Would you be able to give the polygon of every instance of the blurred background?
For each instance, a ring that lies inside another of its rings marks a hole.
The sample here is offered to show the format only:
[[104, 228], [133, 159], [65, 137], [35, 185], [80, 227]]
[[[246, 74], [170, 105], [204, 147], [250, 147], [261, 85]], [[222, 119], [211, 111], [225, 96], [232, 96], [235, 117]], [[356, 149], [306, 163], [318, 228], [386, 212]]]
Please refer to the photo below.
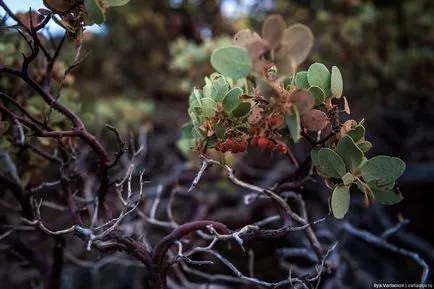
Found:
[[[101, 131], [102, 124], [109, 123], [117, 127], [126, 136], [139, 132], [143, 126], [152, 126], [149, 144], [151, 158], [148, 163], [149, 176], [154, 182], [166, 178], [171, 169], [185, 161], [185, 156], [177, 149], [176, 142], [180, 137], [182, 124], [187, 121], [188, 96], [193, 88], [203, 86], [203, 77], [213, 72], [208, 58], [214, 49], [229, 43], [236, 31], [248, 27], [258, 32], [267, 14], [280, 13], [289, 25], [298, 22], [308, 25], [316, 36], [313, 51], [299, 70], [306, 70], [312, 62], [320, 61], [329, 67], [336, 64], [344, 76], [344, 94], [350, 102], [353, 118], [357, 120], [366, 119], [367, 139], [374, 143], [374, 149], [370, 154], [386, 154], [402, 158], [409, 167], [398, 183], [405, 199], [399, 204], [385, 209], [392, 216], [399, 214], [411, 220], [408, 226], [409, 232], [422, 239], [428, 247], [434, 243], [434, 212], [431, 203], [434, 187], [434, 0], [381, 0], [373, 1], [351, 0], [263, 0], [151, 0], [147, 1], [131, 0], [128, 5], [108, 11], [106, 23], [102, 26], [92, 26], [85, 31], [82, 55], [86, 55], [85, 61], [79, 64], [65, 82], [62, 100], [76, 111], [95, 134], [108, 138]], [[11, 64], [22, 56], [18, 52], [24, 44], [16, 36], [0, 32], [0, 63]], [[62, 52], [58, 70], [59, 77], [72, 62], [76, 52], [75, 43], [68, 43]], [[42, 1], [10, 0], [5, 2], [15, 11], [42, 8]], [[53, 22], [42, 34], [46, 41], [58, 41], [64, 32]], [[28, 108], [37, 113], [40, 106], [37, 100], [27, 102]], [[366, 213], [357, 216], [360, 220], [369, 219], [368, 224], [378, 215]], [[7, 89], [13, 86], [8, 78], [0, 80], [0, 88]], [[429, 253], [428, 260], [432, 265], [434, 252]], [[112, 139], [114, 151], [117, 144]]]

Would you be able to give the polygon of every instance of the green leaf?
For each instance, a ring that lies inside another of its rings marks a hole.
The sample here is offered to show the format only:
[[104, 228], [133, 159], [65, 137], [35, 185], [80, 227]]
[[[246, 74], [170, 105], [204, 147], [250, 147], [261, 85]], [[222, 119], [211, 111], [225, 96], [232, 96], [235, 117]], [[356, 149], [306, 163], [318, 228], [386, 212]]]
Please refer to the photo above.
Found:
[[293, 106], [292, 107], [292, 113], [289, 113], [285, 114], [285, 122], [290, 132], [292, 138], [294, 142], [296, 142], [300, 139], [301, 129], [300, 120], [300, 116], [297, 107]]
[[84, 0], [85, 7], [87, 12], [89, 16], [95, 24], [102, 24], [105, 20], [105, 9], [103, 0]]
[[364, 139], [365, 133], [365, 129], [363, 126], [359, 125], [356, 126], [356, 127], [347, 132], [347, 135], [351, 137], [355, 143], [359, 142], [363, 137]]
[[307, 77], [307, 71], [300, 71], [302, 72], [298, 72], [295, 77], [295, 84], [298, 89], [304, 88], [306, 89], [310, 87]]
[[331, 206], [334, 217], [338, 219], [343, 219], [344, 217], [348, 211], [350, 203], [350, 193], [349, 189], [350, 187], [345, 185], [339, 184], [334, 189], [331, 200]]
[[224, 139], [225, 137], [226, 128], [222, 125], [219, 124], [215, 126], [215, 135], [220, 139]]
[[193, 138], [192, 130], [194, 127], [195, 126], [191, 123], [187, 123], [183, 125], [182, 132], [183, 138], [187, 138], [188, 139]]
[[404, 162], [400, 159], [395, 157], [383, 156], [377, 156], [368, 160], [362, 167], [362, 174], [364, 181], [368, 183], [372, 182], [376, 182], [377, 186], [382, 186], [391, 184], [395, 182], [397, 178], [401, 176], [405, 170], [406, 166]]
[[311, 157], [312, 163], [315, 165], [313, 166], [319, 167], [319, 158], [318, 154], [320, 149], [316, 147], [312, 149], [311, 153]]
[[342, 96], [343, 88], [343, 80], [342, 75], [338, 67], [334, 66], [332, 67], [331, 78], [331, 88], [332, 96], [338, 98], [339, 98]]
[[315, 105], [317, 106], [321, 104], [322, 104], [325, 99], [325, 94], [323, 90], [320, 87], [316, 86], [311, 86], [309, 89], [309, 90], [313, 96], [315, 100]]
[[203, 91], [205, 97], [209, 97], [213, 99], [217, 102], [222, 102], [227, 92], [228, 92], [229, 86], [227, 82], [223, 76], [219, 75], [219, 76], [209, 82], [204, 86]]
[[237, 108], [235, 108], [232, 112], [232, 116], [235, 117], [241, 117], [246, 115], [250, 112], [251, 106], [252, 105], [248, 102], [243, 102], [239, 104]]
[[320, 87], [323, 91], [327, 91], [330, 87], [330, 73], [326, 66], [324, 64], [318, 63], [314, 63], [309, 67], [307, 76], [310, 86], [316, 86]]
[[346, 172], [345, 164], [342, 158], [334, 151], [328, 148], [321, 148], [318, 154], [319, 166], [322, 172], [333, 178], [340, 178], [344, 176]]
[[355, 180], [355, 179], [354, 175], [350, 173], [346, 173], [342, 178], [342, 180], [344, 184], [344, 185], [348, 185], [354, 182]]
[[108, 8], [109, 7], [123, 6], [126, 5], [128, 3], [129, 3], [130, 0], [105, 0], [105, 2]]
[[226, 113], [230, 113], [236, 108], [240, 105], [241, 102], [240, 97], [241, 96], [243, 92], [241, 88], [237, 87], [236, 87], [232, 89], [225, 95], [223, 103], [223, 109]]
[[195, 106], [200, 106], [201, 102], [201, 100], [203, 97], [203, 92], [195, 88], [194, 88], [189, 97], [189, 101], [190, 107]]
[[381, 204], [388, 205], [392, 205], [400, 202], [403, 198], [401, 194], [398, 190], [393, 190], [393, 185], [392, 188], [388, 187], [389, 188], [378, 188], [377, 186], [373, 185], [370, 183], [368, 183], [375, 197], [376, 202]]
[[341, 156], [349, 170], [354, 173], [357, 167], [361, 164], [363, 157], [363, 152], [359, 149], [350, 136], [346, 135], [338, 142], [337, 149], [337, 153]]
[[177, 145], [178, 150], [182, 153], [184, 157], [188, 158], [193, 154], [193, 150], [195, 145], [195, 140], [193, 139], [189, 139], [183, 138], [179, 140], [176, 145]]
[[216, 103], [212, 98], [206, 97], [202, 99], [202, 113], [204, 117], [214, 117], [216, 113], [216, 108], [217, 104]]
[[364, 141], [358, 144], [357, 145], [361, 151], [365, 153], [369, 151], [373, 146], [371, 142], [367, 141]]
[[211, 63], [215, 70], [224, 75], [231, 78], [236, 79], [244, 78], [248, 76], [252, 69], [252, 62], [246, 50], [242, 48], [235, 46], [228, 46], [217, 49], [213, 52], [211, 56]]

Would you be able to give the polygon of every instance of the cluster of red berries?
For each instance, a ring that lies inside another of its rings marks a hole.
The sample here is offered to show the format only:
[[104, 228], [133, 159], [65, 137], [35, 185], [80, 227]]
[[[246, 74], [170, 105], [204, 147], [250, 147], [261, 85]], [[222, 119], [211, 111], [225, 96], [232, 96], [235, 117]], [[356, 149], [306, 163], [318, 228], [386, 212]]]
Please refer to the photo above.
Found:
[[264, 136], [259, 136], [261, 137], [253, 137], [251, 140], [251, 144], [252, 146], [256, 146], [263, 150], [267, 149], [271, 151], [277, 151], [282, 153], [285, 154], [287, 153], [287, 148], [285, 145], [281, 144], [277, 144], [273, 141], [269, 139]]
[[247, 142], [243, 140], [241, 141], [237, 141], [229, 138], [224, 141], [220, 142], [218, 142], [215, 144], [215, 148], [217, 151], [224, 152], [230, 151], [231, 153], [235, 153], [244, 152], [247, 148]]

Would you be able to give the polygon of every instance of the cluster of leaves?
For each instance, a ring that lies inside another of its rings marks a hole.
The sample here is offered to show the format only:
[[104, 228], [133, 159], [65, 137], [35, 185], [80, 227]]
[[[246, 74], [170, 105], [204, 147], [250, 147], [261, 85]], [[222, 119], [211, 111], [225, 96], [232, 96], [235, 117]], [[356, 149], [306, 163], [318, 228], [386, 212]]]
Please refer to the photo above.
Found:
[[[106, 8], [114, 6], [122, 6], [128, 3], [130, 0], [44, 0], [44, 5], [50, 10], [42, 9], [38, 10], [41, 14], [46, 15], [53, 13], [53, 19], [58, 24], [65, 29], [69, 39], [74, 40], [78, 40], [82, 39], [84, 27], [93, 24], [102, 24], [105, 20]], [[37, 15], [32, 16], [37, 18]]]
[[[365, 129], [362, 122], [358, 123], [351, 119], [341, 125], [338, 114], [341, 110], [350, 115], [350, 109], [347, 101], [343, 95], [343, 80], [340, 70], [334, 65], [331, 70], [321, 63], [314, 63], [305, 71], [295, 72], [297, 67], [306, 57], [312, 46], [313, 40], [306, 42], [304, 36], [312, 34], [308, 28], [298, 23], [284, 30], [283, 19], [274, 15], [266, 20], [263, 29], [263, 38], [249, 30], [243, 30], [237, 33], [234, 38], [235, 45], [216, 49], [211, 56], [211, 64], [217, 72], [205, 78], [205, 85], [202, 90], [194, 89], [189, 98], [189, 114], [192, 121], [183, 127], [183, 137], [179, 144], [183, 151], [187, 151], [190, 146], [194, 147], [196, 152], [205, 153], [207, 149], [214, 149], [218, 151], [236, 153], [245, 151], [247, 142], [264, 150], [277, 150], [286, 154], [289, 147], [300, 139], [302, 135], [309, 137], [309, 133], [328, 132], [330, 137], [321, 145], [312, 147], [312, 161], [318, 172], [334, 190], [332, 196], [332, 209], [336, 218], [343, 218], [349, 207], [349, 191], [353, 184], [365, 195], [365, 204], [376, 199], [383, 204], [393, 204], [399, 202], [402, 198], [398, 191], [393, 189], [397, 178], [404, 172], [405, 165], [400, 159], [383, 156], [378, 156], [368, 160], [364, 155], [373, 145], [365, 139]], [[285, 71], [287, 66], [291, 67], [292, 74], [280, 73], [279, 66]], [[343, 101], [343, 109], [338, 106], [341, 97]], [[308, 50], [302, 52], [300, 48]]]

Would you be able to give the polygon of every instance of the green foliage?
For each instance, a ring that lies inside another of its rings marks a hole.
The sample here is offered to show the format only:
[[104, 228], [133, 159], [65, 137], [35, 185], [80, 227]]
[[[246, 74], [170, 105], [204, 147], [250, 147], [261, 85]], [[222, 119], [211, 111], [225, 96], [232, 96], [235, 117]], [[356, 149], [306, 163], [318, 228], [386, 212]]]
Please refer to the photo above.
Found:
[[123, 6], [129, 3], [130, 0], [105, 0], [106, 6], [108, 7]]
[[318, 63], [313, 63], [309, 68], [307, 74], [307, 78], [310, 86], [316, 86], [320, 88], [324, 91], [328, 91], [330, 87], [330, 73], [326, 66], [324, 64]]
[[350, 187], [348, 185], [338, 184], [334, 189], [332, 193], [331, 204], [332, 211], [334, 215], [337, 219], [343, 219], [345, 215], [348, 211], [350, 203], [350, 190], [349, 192]]
[[252, 62], [246, 51], [244, 49], [234, 46], [229, 46], [220, 48], [214, 51], [211, 56], [211, 63], [215, 70], [216, 70], [225, 76], [233, 79], [237, 79], [244, 78], [248, 76], [252, 69]]
[[[211, 55], [211, 64], [220, 74], [213, 73], [210, 77], [205, 77], [205, 84], [202, 89], [194, 89], [189, 98], [189, 114], [192, 121], [183, 129], [183, 138], [177, 145], [186, 156], [194, 150], [203, 154], [210, 149], [223, 153], [239, 153], [245, 151], [248, 143], [261, 149], [286, 153], [289, 145], [296, 143], [311, 132], [331, 131], [331, 137], [317, 146], [312, 146], [311, 159], [319, 175], [325, 179], [328, 186], [332, 189], [331, 206], [334, 216], [339, 219], [343, 219], [349, 208], [351, 188], [357, 188], [365, 197], [365, 206], [370, 200], [385, 204], [393, 204], [399, 202], [402, 198], [395, 186], [396, 179], [405, 171], [405, 164], [398, 158], [380, 156], [369, 159], [364, 154], [372, 148], [371, 142], [365, 140], [364, 120], [358, 123], [351, 119], [342, 124], [339, 121], [339, 109], [350, 115], [350, 108], [345, 96], [343, 108], [340, 108], [335, 99], [343, 96], [343, 77], [338, 67], [332, 65], [331, 72], [324, 64], [316, 62], [310, 65], [307, 71], [301, 71], [293, 75], [297, 68], [293, 65], [305, 59], [305, 51], [296, 51], [288, 39], [297, 39], [309, 52], [311, 41], [303, 42], [299, 35], [307, 36], [310, 30], [302, 25], [295, 25], [285, 29], [284, 22], [274, 14], [268, 18], [263, 27], [262, 37], [247, 29], [239, 31], [234, 38], [234, 43], [240, 47], [230, 45], [216, 49]], [[289, 70], [278, 61], [286, 58], [293, 67]], [[264, 49], [272, 50], [270, 55], [258, 53]]]
[[335, 178], [340, 178], [344, 176], [346, 172], [345, 164], [343, 160], [340, 155], [339, 155], [334, 151], [328, 148], [321, 148], [318, 153], [318, 161], [319, 169], [324, 173], [330, 177]]
[[346, 135], [340, 139], [337, 145], [337, 153], [341, 156], [345, 163], [347, 169], [352, 173], [354, 173], [361, 163], [363, 158], [363, 153], [357, 146], [352, 139], [348, 134]]
[[341, 73], [338, 67], [334, 66], [332, 67], [331, 80], [331, 92], [333, 97], [339, 98], [342, 96], [343, 88], [343, 81]]
[[293, 107], [291, 111], [286, 114], [285, 115], [285, 122], [287, 127], [290, 132], [292, 138], [296, 143], [300, 138], [301, 136], [300, 115], [298, 111], [297, 107]]
[[102, 24], [105, 20], [105, 8], [104, 1], [102, 0], [84, 0], [84, 2], [88, 15], [92, 21], [96, 24]]

